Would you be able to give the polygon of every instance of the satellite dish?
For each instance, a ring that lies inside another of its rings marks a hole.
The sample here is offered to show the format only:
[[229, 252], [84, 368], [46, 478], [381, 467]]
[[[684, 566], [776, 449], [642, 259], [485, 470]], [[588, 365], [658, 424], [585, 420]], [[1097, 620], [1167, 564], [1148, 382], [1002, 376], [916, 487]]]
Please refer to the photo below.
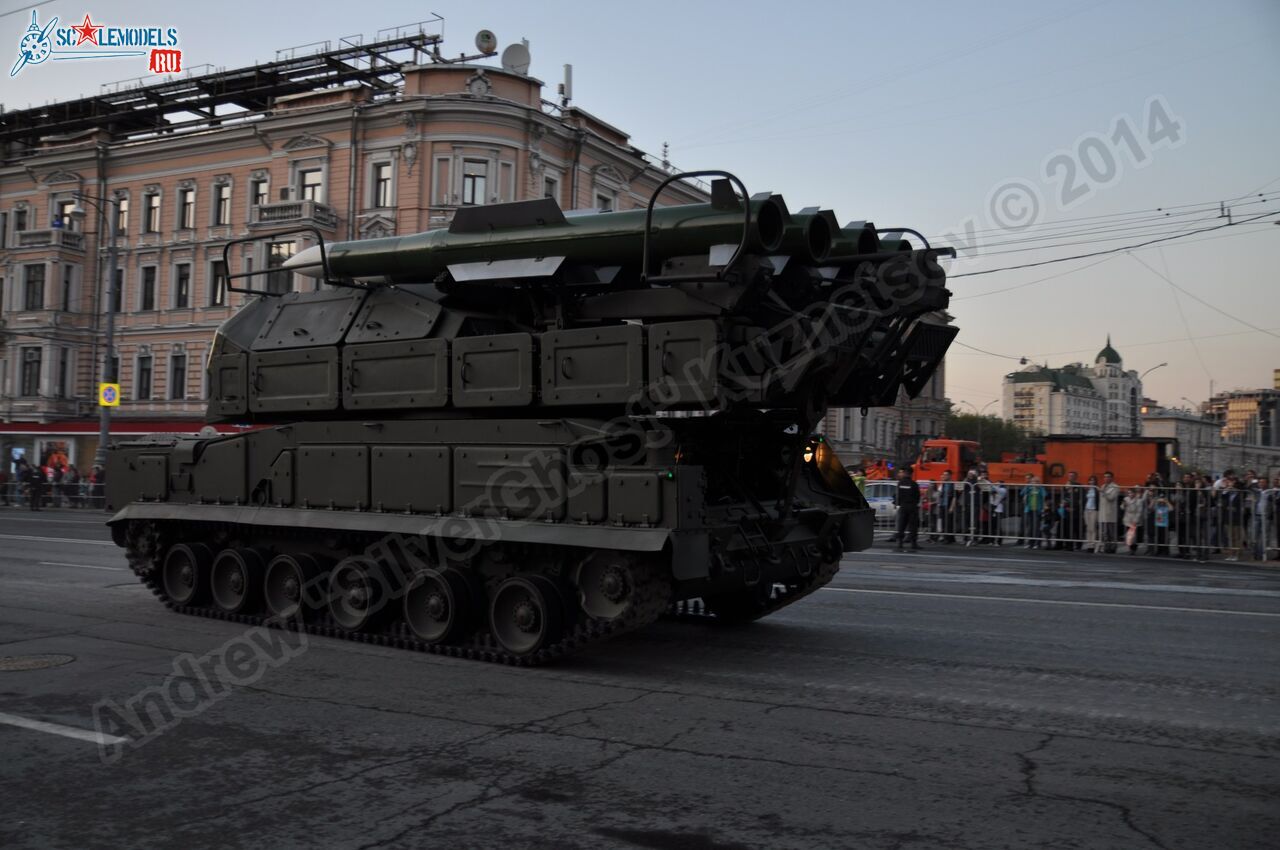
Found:
[[496, 52], [498, 43], [496, 35], [491, 31], [486, 29], [482, 29], [475, 35], [475, 45], [477, 50], [482, 54], [489, 55]]
[[502, 53], [501, 58], [502, 67], [508, 71], [519, 74], [527, 74], [531, 58], [527, 45], [523, 43], [516, 43], [508, 46]]

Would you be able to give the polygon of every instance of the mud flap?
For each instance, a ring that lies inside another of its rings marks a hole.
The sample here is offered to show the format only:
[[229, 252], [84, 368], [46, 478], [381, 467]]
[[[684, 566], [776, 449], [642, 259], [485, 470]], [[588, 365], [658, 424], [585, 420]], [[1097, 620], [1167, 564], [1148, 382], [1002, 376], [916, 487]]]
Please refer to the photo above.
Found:
[[872, 547], [874, 540], [874, 510], [856, 510], [846, 516], [840, 530], [841, 543], [845, 552], [862, 551]]
[[673, 531], [670, 536], [671, 550], [671, 566], [673, 578], [678, 581], [707, 578], [709, 574], [710, 548], [709, 538], [706, 532]]

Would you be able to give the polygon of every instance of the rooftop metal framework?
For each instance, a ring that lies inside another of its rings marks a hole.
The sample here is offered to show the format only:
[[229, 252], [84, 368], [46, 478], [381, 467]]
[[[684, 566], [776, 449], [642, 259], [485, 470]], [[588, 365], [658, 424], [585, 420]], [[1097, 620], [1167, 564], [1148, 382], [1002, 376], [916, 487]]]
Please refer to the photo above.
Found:
[[[118, 139], [173, 130], [190, 125], [208, 125], [270, 110], [277, 98], [352, 84], [368, 87], [376, 94], [392, 94], [398, 89], [404, 67], [426, 61], [439, 61], [440, 34], [419, 31], [379, 33], [380, 39], [364, 45], [358, 37], [341, 39], [336, 50], [323, 43], [318, 51], [295, 57], [295, 50], [278, 51], [276, 61], [243, 68], [182, 77], [134, 87], [105, 86], [99, 95], [0, 114], [0, 147], [10, 159], [39, 146], [42, 138], [103, 129]], [[230, 114], [218, 114], [219, 107], [236, 107]], [[182, 121], [174, 117], [195, 115]]]

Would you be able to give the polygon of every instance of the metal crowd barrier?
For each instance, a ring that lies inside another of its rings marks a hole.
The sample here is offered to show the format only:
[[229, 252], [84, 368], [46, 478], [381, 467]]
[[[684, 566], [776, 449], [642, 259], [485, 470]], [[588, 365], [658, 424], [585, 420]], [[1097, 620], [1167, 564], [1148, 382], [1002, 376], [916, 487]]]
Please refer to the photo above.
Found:
[[1280, 558], [1280, 487], [1217, 490], [1210, 486], [1153, 486], [1108, 488], [1088, 485], [1000, 484], [980, 480], [976, 482], [953, 482], [945, 494], [940, 483], [923, 484], [919, 532], [920, 540], [967, 545], [1021, 545], [1030, 548], [1130, 553], [1204, 560], [1209, 558], [1267, 560]]
[[71, 482], [47, 482], [37, 485], [27, 482], [11, 480], [0, 484], [0, 508], [6, 507], [30, 509], [34, 500], [42, 508], [82, 508], [103, 510], [105, 506], [103, 491], [105, 485], [85, 481]]

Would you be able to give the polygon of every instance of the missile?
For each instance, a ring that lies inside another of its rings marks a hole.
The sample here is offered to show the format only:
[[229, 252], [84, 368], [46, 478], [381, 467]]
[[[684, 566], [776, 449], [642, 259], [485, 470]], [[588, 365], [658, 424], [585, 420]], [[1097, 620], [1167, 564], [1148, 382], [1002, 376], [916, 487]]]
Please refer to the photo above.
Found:
[[[340, 278], [376, 278], [395, 283], [428, 282], [450, 267], [506, 261], [539, 261], [553, 258], [587, 264], [610, 265], [639, 264], [644, 250], [645, 210], [564, 214], [552, 198], [513, 203], [459, 208], [449, 228], [394, 237], [340, 242], [325, 246], [330, 274]], [[650, 267], [656, 271], [667, 258], [704, 254], [717, 245], [737, 245], [744, 240], [744, 213], [741, 200], [718, 198], [711, 203], [653, 208], [649, 237]], [[807, 263], [818, 263], [829, 251], [836, 228], [829, 214], [790, 215], [781, 196], [765, 193], [749, 198], [751, 219], [744, 246], [747, 253], [792, 255]], [[313, 246], [286, 260], [283, 268], [309, 276], [323, 276], [320, 246]]]

